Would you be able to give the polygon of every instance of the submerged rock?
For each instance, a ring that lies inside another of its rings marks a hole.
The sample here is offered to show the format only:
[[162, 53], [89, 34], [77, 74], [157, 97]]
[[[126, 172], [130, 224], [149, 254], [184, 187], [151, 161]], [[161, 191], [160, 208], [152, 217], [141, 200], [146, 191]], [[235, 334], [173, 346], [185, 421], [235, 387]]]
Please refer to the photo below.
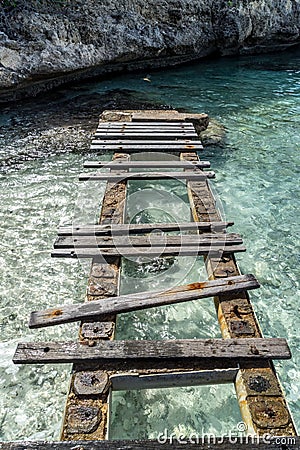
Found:
[[225, 147], [226, 130], [224, 126], [216, 120], [210, 118], [209, 123], [207, 129], [201, 132], [200, 135], [202, 142], [205, 147], [211, 146], [218, 147]]
[[3, 110], [6, 121], [1, 124], [0, 145], [0, 171], [6, 170], [10, 167], [20, 166], [25, 161], [68, 152], [88, 152], [92, 136], [98, 124], [100, 113], [107, 109], [113, 110], [124, 109], [173, 109], [169, 106], [140, 100], [134, 91], [124, 90], [111, 90], [104, 94], [81, 92], [71, 98], [70, 93], [62, 91], [32, 100], [20, 102], [17, 109], [12, 103]]
[[300, 20], [300, 0], [262, 0], [258, 1], [238, 0], [163, 0], [159, 2], [155, 0], [67, 0], [3, 0], [0, 15], [1, 30], [0, 37], [0, 93], [3, 100], [11, 100], [52, 88], [66, 82], [126, 70], [168, 66], [200, 58], [214, 53], [225, 55], [257, 53], [280, 49], [299, 42]]

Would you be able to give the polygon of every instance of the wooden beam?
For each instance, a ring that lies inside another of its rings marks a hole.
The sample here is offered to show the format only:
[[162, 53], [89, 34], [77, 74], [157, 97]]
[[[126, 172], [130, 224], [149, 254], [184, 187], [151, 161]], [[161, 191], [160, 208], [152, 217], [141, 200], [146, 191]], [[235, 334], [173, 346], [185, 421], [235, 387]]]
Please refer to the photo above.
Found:
[[176, 127], [174, 128], [183, 127], [191, 127], [195, 128], [192, 122], [162, 122], [158, 121], [152, 122], [140, 122], [124, 121], [122, 122], [100, 122], [98, 126], [99, 127], [106, 127], [104, 126], [113, 127], [141, 127], [145, 126], [154, 127]]
[[188, 126], [194, 126], [192, 122], [183, 122], [185, 121], [177, 122], [154, 121], [136, 122], [122, 121], [118, 122], [117, 121], [113, 122], [100, 122], [98, 126], [100, 128], [104, 126], [118, 127], [122, 126], [131, 127], [137, 127], [152, 126], [156, 127], [157, 126], [175, 127], [175, 128], [183, 126], [183, 127]]
[[244, 242], [239, 234], [231, 233], [227, 234], [223, 233], [202, 233], [204, 234], [188, 235], [180, 235], [176, 236], [162, 235], [134, 236], [116, 236], [110, 237], [106, 236], [102, 237], [90, 236], [58, 236], [54, 244], [54, 248], [92, 248], [145, 247], [167, 247], [184, 246], [227, 245], [238, 245]]
[[170, 132], [162, 134], [160, 133], [146, 132], [134, 133], [129, 131], [127, 132], [119, 132], [121, 133], [113, 132], [106, 132], [96, 133], [95, 136], [96, 138], [114, 140], [118, 139], [127, 140], [143, 139], [146, 140], [160, 140], [163, 138], [164, 140], [173, 139], [196, 139], [200, 137], [194, 132]]
[[156, 146], [155, 143], [147, 144], [143, 143], [133, 144], [125, 144], [124, 142], [118, 143], [117, 142], [113, 144], [111, 142], [98, 141], [100, 142], [92, 143], [90, 147], [92, 151], [97, 151], [101, 150], [110, 151], [123, 151], [127, 153], [148, 152], [166, 152], [164, 151], [173, 152], [181, 152], [193, 150], [198, 151], [204, 150], [202, 144], [194, 142], [194, 144], [190, 143], [183, 144], [181, 143], [176, 143], [170, 144], [159, 141]]
[[191, 133], [195, 133], [195, 129], [193, 126], [177, 127], [173, 126], [169, 127], [165, 126], [151, 126], [134, 126], [112, 127], [106, 127], [102, 126], [97, 128], [96, 135], [106, 132], [111, 133], [150, 133], [160, 134], [171, 133], [181, 133], [186, 132]]
[[165, 123], [167, 122], [145, 122], [141, 123], [133, 122], [99, 122], [98, 128], [106, 127], [110, 128], [127, 127], [131, 128], [132, 127], [141, 127], [139, 128], [148, 127], [166, 127], [181, 128], [190, 127], [194, 129], [194, 126], [192, 122], [183, 122], [179, 123], [173, 122]]
[[142, 440], [125, 440], [121, 441], [117, 440], [97, 441], [93, 440], [52, 442], [41, 441], [21, 442], [4, 442], [0, 443], [0, 450], [159, 450], [162, 446], [162, 450], [265, 450], [300, 450], [300, 437], [284, 436], [271, 436], [260, 440], [254, 436], [243, 437], [240, 435], [235, 435], [230, 438], [223, 437], [219, 437], [212, 435], [209, 437], [194, 434], [178, 441], [173, 438], [165, 436], [164, 433], [158, 433], [158, 440]]
[[96, 173], [83, 173], [79, 175], [79, 181], [104, 181], [117, 182], [125, 180], [152, 180], [169, 179], [169, 178], [177, 180], [191, 180], [196, 181], [203, 180], [209, 178], [215, 178], [215, 173], [211, 171], [206, 172], [199, 170], [196, 172], [157, 172], [137, 172], [123, 173], [121, 174], [108, 172]]
[[88, 161], [83, 164], [84, 168], [92, 169], [93, 168], [127, 169], [138, 168], [149, 168], [153, 169], [162, 168], [172, 168], [176, 169], [181, 168], [188, 169], [199, 168], [201, 169], [210, 167], [210, 161], [198, 161], [200, 162], [190, 164], [189, 162], [175, 161], [131, 161], [127, 162], [109, 161]]
[[[267, 430], [272, 428], [272, 434], [296, 435], [297, 432], [274, 368], [273, 362], [266, 362], [258, 367], [251, 366], [241, 363], [235, 386], [242, 417], [247, 427], [248, 433], [256, 433], [263, 436]], [[223, 338], [236, 338], [248, 340], [249, 336], [261, 337], [262, 333], [249, 297], [248, 292], [242, 292], [238, 295], [220, 296], [215, 297], [217, 314]], [[204, 181], [197, 183], [188, 183], [188, 191], [193, 219], [197, 221], [217, 221], [221, 219], [221, 215], [215, 204], [215, 199], [208, 183]], [[205, 262], [210, 279], [218, 279], [241, 274], [234, 254], [229, 254], [219, 260], [208, 254]], [[195, 161], [199, 160], [197, 153], [182, 153], [181, 159], [187, 161]], [[265, 384], [265, 389], [251, 389], [252, 380], [262, 380]], [[263, 411], [270, 411], [267, 415]]]
[[[109, 389], [102, 394], [100, 399], [92, 395], [87, 395], [83, 398], [77, 392], [74, 387], [77, 378], [82, 376], [84, 380], [88, 375], [86, 367], [80, 367], [75, 364], [72, 368], [68, 394], [66, 404], [61, 435], [62, 440], [99, 440], [107, 438], [107, 424], [109, 408]], [[109, 261], [103, 261], [103, 264], [98, 261], [93, 260], [86, 293], [86, 303], [102, 298], [110, 297], [119, 293], [120, 268], [121, 258], [115, 258]], [[126, 191], [126, 182], [122, 183], [108, 184], [103, 199], [99, 219], [100, 227], [104, 224], [120, 225], [124, 222]], [[109, 321], [103, 322], [81, 324], [79, 330], [79, 336], [80, 342], [88, 344], [92, 338], [94, 340], [113, 339], [115, 327], [115, 317], [111, 317]], [[115, 153], [113, 159], [124, 160], [128, 159], [129, 155]], [[99, 416], [99, 423], [93, 423], [95, 416], [90, 416], [91, 409], [96, 412], [96, 417]], [[99, 280], [99, 273], [102, 280], [101, 289], [95, 290], [95, 285]], [[89, 417], [89, 420], [81, 420], [82, 415]]]
[[253, 362], [262, 360], [283, 359], [291, 359], [291, 354], [285, 339], [277, 338], [272, 339], [254, 338], [247, 339], [197, 339], [153, 341], [141, 340], [125, 341], [119, 340], [94, 342], [93, 346], [86, 345], [76, 342], [51, 342], [19, 343], [12, 361], [16, 364], [42, 364], [77, 363], [91, 363], [95, 362], [103, 367], [110, 367], [115, 368], [128, 366], [132, 369], [141, 367], [152, 368], [157, 364], [162, 364], [167, 368], [175, 364], [179, 367], [194, 364], [198, 366], [217, 368], [231, 367], [230, 364], [237, 364], [241, 362]]
[[181, 122], [192, 123], [198, 125], [198, 126], [207, 124], [209, 119], [208, 115], [203, 113], [199, 114], [191, 113], [193, 114], [181, 113], [177, 112], [179, 111], [171, 110], [164, 111], [162, 110], [146, 110], [142, 111], [132, 111], [129, 116], [131, 121], [136, 123], [155, 122], [158, 120], [165, 123], [172, 122]]
[[223, 231], [228, 227], [234, 225], [234, 222], [229, 222], [222, 221], [218, 222], [193, 222], [171, 223], [134, 224], [100, 225], [83, 225], [63, 226], [58, 229], [58, 236], [82, 236], [115, 235], [125, 235], [143, 233], [150, 233], [156, 230], [161, 232], [188, 231]]
[[198, 300], [211, 297], [222, 294], [236, 293], [250, 289], [254, 289], [259, 288], [259, 283], [252, 274], [235, 277], [230, 277], [225, 280], [216, 280], [190, 284], [181, 286], [168, 290], [153, 292], [144, 292], [102, 299], [87, 303], [72, 305], [59, 306], [45, 310], [32, 312], [30, 317], [29, 328], [37, 328], [59, 324], [92, 319], [104, 320], [107, 316], [161, 306], [194, 300]]
[[106, 138], [100, 139], [93, 139], [91, 143], [93, 145], [97, 144], [110, 145], [117, 145], [122, 144], [126, 145], [151, 146], [155, 147], [164, 145], [165, 147], [176, 145], [182, 145], [182, 146], [190, 144], [191, 145], [197, 145], [202, 148], [203, 148], [201, 140], [190, 139], [186, 138], [165, 140], [167, 139], [158, 140], [156, 139], [152, 141], [148, 139], [147, 140], [143, 139], [134, 139], [131, 141], [127, 139], [121, 139], [123, 138], [113, 140]]
[[197, 247], [187, 246], [159, 248], [143, 247], [138, 248], [132, 247], [104, 248], [84, 248], [54, 249], [51, 253], [51, 257], [68, 258], [107, 258], [123, 256], [124, 257], [141, 257], [149, 259], [158, 257], [169, 256], [195, 256], [211, 254], [215, 257], [219, 257], [222, 255], [238, 252], [246, 252], [246, 247], [239, 245], [230, 245], [226, 246], [220, 245], [214, 243], [214, 245], [208, 246], [201, 246]]
[[147, 140], [143, 139], [135, 139], [131, 141], [120, 137], [120, 140], [112, 140], [107, 138], [97, 139], [92, 140], [91, 144], [104, 144], [117, 145], [121, 144], [141, 146], [145, 145], [148, 146], [155, 146], [155, 147], [164, 145], [165, 146], [182, 145], [182, 146], [190, 144], [193, 145], [197, 145], [203, 148], [202, 141], [187, 138], [175, 139], [168, 139], [170, 140], [162, 139], [156, 139], [152, 141], [148, 139]]
[[137, 373], [127, 372], [129, 373], [119, 373], [111, 375], [109, 379], [112, 385], [113, 391], [121, 391], [148, 389], [160, 389], [178, 387], [185, 387], [234, 383], [239, 368], [237, 365], [236, 368], [208, 370], [185, 372], [173, 372], [154, 374], [144, 375]]

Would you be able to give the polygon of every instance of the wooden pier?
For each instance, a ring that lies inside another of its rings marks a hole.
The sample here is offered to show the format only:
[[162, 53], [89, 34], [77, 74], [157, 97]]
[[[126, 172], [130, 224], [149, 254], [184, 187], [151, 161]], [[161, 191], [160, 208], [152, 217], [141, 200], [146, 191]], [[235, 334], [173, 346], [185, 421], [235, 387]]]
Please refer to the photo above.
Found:
[[[121, 390], [234, 383], [242, 417], [249, 434], [274, 436], [268, 444], [264, 442], [251, 443], [241, 440], [235, 446], [231, 443], [188, 443], [184, 448], [221, 449], [300, 449], [294, 424], [272, 361], [291, 357], [286, 340], [276, 336], [272, 339], [264, 339], [247, 291], [259, 288], [259, 282], [252, 274], [240, 274], [234, 253], [246, 250], [239, 234], [226, 232], [233, 222], [223, 220], [218, 210], [208, 180], [215, 177], [208, 161], [200, 161], [197, 152], [203, 149], [198, 133], [207, 127], [208, 119], [205, 114], [181, 114], [176, 111], [106, 111], [102, 115], [90, 150], [114, 152], [110, 163], [99, 160], [85, 162], [84, 167], [94, 172], [79, 175], [82, 181], [107, 181], [98, 224], [93, 225], [83, 224], [59, 228], [52, 256], [64, 258], [91, 258], [92, 262], [85, 303], [79, 305], [59, 306], [31, 313], [29, 327], [34, 328], [58, 325], [69, 322], [80, 322], [78, 342], [19, 343], [13, 362], [21, 364], [73, 362], [73, 369], [61, 434], [62, 443], [0, 443], [2, 450], [73, 448], [77, 450], [108, 449], [158, 449], [159, 443], [151, 441], [107, 442], [110, 398], [112, 390]], [[193, 300], [208, 302], [210, 297], [214, 300], [223, 339], [206, 339], [155, 341], [114, 341], [116, 314]], [[125, 295], [119, 293], [121, 257], [152, 258], [172, 255], [177, 257], [189, 255], [203, 255], [209, 280], [197, 280], [191, 285], [176, 286], [169, 290]], [[193, 221], [180, 223], [124, 224], [124, 216], [127, 182], [134, 179], [141, 180], [171, 179], [180, 180], [186, 184]], [[154, 152], [153, 161], [131, 160], [131, 154]], [[175, 160], [161, 161], [154, 156], [159, 152], [177, 156]], [[179, 235], [148, 235], [157, 228], [164, 232], [179, 231]], [[179, 443], [164, 444], [163, 448], [183, 448]], [[109, 169], [97, 173], [94, 169]], [[284, 437], [280, 443], [275, 436]]]

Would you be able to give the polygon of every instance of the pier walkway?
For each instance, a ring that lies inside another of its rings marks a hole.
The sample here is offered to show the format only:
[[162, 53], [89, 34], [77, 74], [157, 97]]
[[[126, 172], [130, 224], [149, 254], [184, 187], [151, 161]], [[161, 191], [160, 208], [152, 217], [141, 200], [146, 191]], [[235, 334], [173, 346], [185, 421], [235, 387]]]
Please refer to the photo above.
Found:
[[[300, 449], [294, 424], [272, 361], [291, 357], [287, 342], [279, 337], [264, 339], [249, 296], [250, 290], [259, 288], [259, 281], [251, 274], [241, 275], [236, 260], [236, 253], [246, 251], [240, 234], [228, 232], [233, 222], [222, 219], [208, 181], [215, 177], [209, 162], [200, 160], [202, 145], [198, 132], [206, 128], [209, 118], [204, 114], [183, 114], [173, 111], [106, 111], [102, 115], [90, 149], [98, 153], [113, 152], [112, 161], [88, 161], [83, 165], [88, 172], [79, 175], [80, 181], [107, 181], [98, 224], [92, 225], [83, 223], [73, 227], [60, 227], [51, 256], [62, 258], [91, 258], [92, 262], [85, 303], [79, 305], [59, 306], [31, 313], [29, 327], [35, 328], [58, 325], [69, 322], [79, 322], [79, 342], [53, 342], [19, 343], [14, 358], [15, 364], [53, 364], [63, 362], [73, 363], [72, 375], [62, 428], [61, 440], [71, 442], [18, 444], [10, 443], [0, 444], [0, 450], [28, 448], [88, 450], [97, 449], [158, 449], [161, 445], [152, 441], [108, 441], [108, 422], [112, 390], [122, 390], [234, 383], [242, 418], [249, 434], [283, 436], [282, 440], [256, 443], [239, 442], [236, 446], [231, 443], [186, 443], [183, 448], [222, 449]], [[117, 314], [192, 300], [209, 303], [213, 297], [223, 339], [207, 339], [148, 341], [114, 341]], [[191, 285], [175, 286], [168, 290], [125, 295], [120, 295], [121, 257], [152, 258], [168, 256], [179, 257], [188, 255], [195, 256], [202, 255], [207, 272], [207, 280], [197, 280]], [[181, 223], [125, 224], [124, 217], [128, 181], [133, 180], [152, 180], [176, 179], [186, 185], [192, 220], [188, 217]], [[161, 160], [160, 153], [173, 154], [174, 160]], [[174, 442], [161, 447], [179, 449], [183, 446]], [[177, 235], [167, 233], [179, 230]], [[139, 152], [139, 159], [133, 158]], [[148, 155], [142, 161], [142, 154]], [[162, 234], [155, 233], [159, 228]]]

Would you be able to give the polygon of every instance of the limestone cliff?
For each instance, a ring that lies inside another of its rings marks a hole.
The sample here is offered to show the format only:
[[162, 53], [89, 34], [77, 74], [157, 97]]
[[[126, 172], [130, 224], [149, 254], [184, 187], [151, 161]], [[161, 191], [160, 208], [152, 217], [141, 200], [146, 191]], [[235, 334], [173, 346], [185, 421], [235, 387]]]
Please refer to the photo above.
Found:
[[300, 41], [300, 0], [116, 0], [0, 0], [0, 31], [0, 96], [7, 99], [37, 92], [71, 80], [130, 69], [166, 66], [196, 59], [215, 53], [223, 55], [254, 53], [284, 48]]

